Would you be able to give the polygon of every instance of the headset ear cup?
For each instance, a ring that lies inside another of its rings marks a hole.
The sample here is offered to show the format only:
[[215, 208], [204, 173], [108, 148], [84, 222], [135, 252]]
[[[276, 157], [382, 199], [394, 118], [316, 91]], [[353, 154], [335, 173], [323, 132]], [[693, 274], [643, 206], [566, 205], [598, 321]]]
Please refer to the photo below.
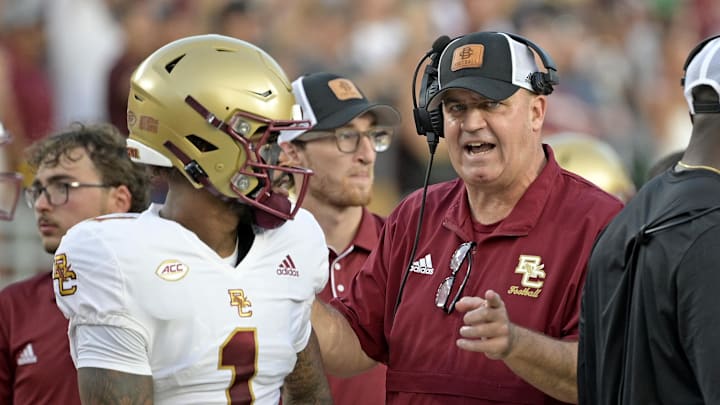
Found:
[[428, 112], [430, 118], [431, 126], [435, 134], [439, 137], [444, 137], [443, 126], [443, 117], [442, 106], [434, 110]]
[[530, 79], [531, 85], [534, 91], [539, 94], [544, 95], [548, 95], [552, 93], [554, 89], [553, 88], [552, 83], [547, 80], [545, 73], [541, 72], [536, 72], [531, 75]]
[[431, 132], [438, 136], [443, 136], [442, 131], [443, 119], [441, 107], [434, 110], [428, 110], [427, 106], [432, 97], [438, 92], [439, 85], [437, 79], [437, 71], [431, 69], [431, 71], [426, 71], [423, 78], [419, 96], [420, 100], [419, 105], [414, 110], [414, 115], [417, 131], [419, 135], [426, 136]]
[[[438, 106], [436, 110], [428, 110], [427, 112], [430, 126], [428, 127], [439, 137], [444, 137], [443, 128], [443, 121], [442, 106]], [[426, 101], [425, 108], [427, 108], [427, 104], [434, 95], [438, 93], [439, 89], [439, 84], [437, 78], [437, 76], [433, 76], [429, 84], [427, 91]]]
[[422, 136], [426, 136], [428, 132], [433, 131], [431, 112], [426, 110], [424, 107], [420, 106], [413, 110], [417, 133]]
[[416, 105], [414, 94], [413, 95], [413, 113], [418, 134], [427, 137], [429, 144], [437, 146], [438, 138], [443, 136], [443, 124], [442, 107], [432, 110], [428, 109], [430, 101], [439, 90], [438, 71], [439, 59], [444, 50], [451, 41], [448, 36], [442, 36], [434, 41], [432, 48], [421, 60], [418, 64], [415, 73], [413, 81], [413, 93], [415, 88], [415, 78], [417, 78], [417, 73], [423, 62], [429, 57], [430, 61], [425, 67], [421, 82], [420, 90], [418, 94], [419, 101]]

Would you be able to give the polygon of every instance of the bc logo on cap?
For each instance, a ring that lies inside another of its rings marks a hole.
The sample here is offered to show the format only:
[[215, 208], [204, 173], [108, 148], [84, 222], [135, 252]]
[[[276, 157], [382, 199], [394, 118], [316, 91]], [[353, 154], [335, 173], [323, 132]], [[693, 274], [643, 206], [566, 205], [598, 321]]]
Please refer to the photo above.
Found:
[[332, 91], [339, 100], [358, 99], [363, 99], [362, 95], [352, 81], [342, 78], [338, 78], [329, 81], [328, 85]]
[[451, 71], [455, 71], [466, 68], [478, 68], [482, 66], [484, 53], [484, 45], [478, 44], [470, 44], [458, 48], [453, 51], [453, 57], [451, 65]]

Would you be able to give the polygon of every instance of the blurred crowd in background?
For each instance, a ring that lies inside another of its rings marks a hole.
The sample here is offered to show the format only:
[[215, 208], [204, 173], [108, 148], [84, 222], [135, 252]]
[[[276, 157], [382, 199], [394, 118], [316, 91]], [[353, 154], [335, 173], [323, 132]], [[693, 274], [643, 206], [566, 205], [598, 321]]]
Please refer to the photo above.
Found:
[[[544, 135], [575, 131], [602, 139], [618, 151], [638, 187], [646, 180], [647, 169], [660, 157], [685, 147], [690, 133], [690, 122], [679, 82], [685, 56], [701, 38], [720, 32], [720, 2], [713, 0], [253, 0], [0, 0], [0, 119], [15, 139], [10, 148], [0, 152], [0, 167], [17, 168], [31, 181], [32, 177], [23, 164], [23, 151], [30, 143], [77, 121], [89, 123], [110, 121], [126, 133], [126, 102], [129, 76], [140, 61], [163, 44], [187, 35], [218, 33], [240, 38], [260, 46], [280, 62], [291, 80], [304, 73], [322, 70], [352, 77], [371, 99], [389, 103], [401, 110], [403, 121], [389, 151], [378, 155], [373, 210], [385, 215], [405, 195], [422, 186], [429, 151], [425, 139], [416, 134], [412, 113], [412, 83], [415, 66], [439, 35], [456, 36], [479, 30], [509, 31], [525, 36], [546, 50], [557, 64], [561, 82], [549, 100]], [[51, 256], [38, 254], [41, 250], [31, 210], [22, 205], [14, 222], [0, 225], [0, 286], [50, 267]], [[455, 177], [441, 141], [434, 160], [431, 183]]]

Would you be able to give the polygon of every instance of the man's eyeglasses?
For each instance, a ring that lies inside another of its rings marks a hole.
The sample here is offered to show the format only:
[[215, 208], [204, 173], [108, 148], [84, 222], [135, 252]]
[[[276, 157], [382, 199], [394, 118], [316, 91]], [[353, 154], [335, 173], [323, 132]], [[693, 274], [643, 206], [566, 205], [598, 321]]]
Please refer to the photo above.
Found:
[[[465, 242], [459, 246], [457, 250], [453, 253], [450, 263], [451, 275], [444, 280], [437, 289], [435, 300], [436, 306], [449, 314], [454, 310], [455, 305], [460, 298], [468, 280], [472, 267], [472, 251], [476, 244], [475, 242]], [[456, 275], [466, 260], [467, 262], [467, 272], [452, 301], [448, 303], [456, 277]]]
[[72, 182], [52, 182], [45, 186], [34, 185], [24, 190], [25, 200], [29, 207], [32, 209], [40, 196], [43, 192], [49, 204], [53, 206], [59, 206], [67, 203], [70, 189], [84, 188], [88, 187], [105, 188], [114, 187], [106, 184], [87, 184], [74, 181]]
[[307, 132], [300, 137], [303, 139], [297, 139], [293, 142], [304, 143], [311, 141], [335, 137], [338, 150], [344, 153], [354, 153], [357, 149], [362, 136], [367, 136], [370, 140], [374, 150], [377, 152], [383, 152], [389, 148], [393, 134], [393, 128], [389, 127], [375, 127], [371, 128], [366, 131], [360, 131], [353, 128], [344, 127], [338, 128], [333, 131], [311, 131]]

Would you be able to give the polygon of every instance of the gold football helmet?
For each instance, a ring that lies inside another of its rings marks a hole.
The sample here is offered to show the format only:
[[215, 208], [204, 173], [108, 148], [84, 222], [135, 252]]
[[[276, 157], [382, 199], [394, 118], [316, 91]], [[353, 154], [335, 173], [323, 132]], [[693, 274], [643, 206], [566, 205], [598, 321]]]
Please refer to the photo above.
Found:
[[[3, 172], [0, 170], [0, 220], [12, 220], [18, 201], [20, 194], [22, 181], [22, 177], [19, 173], [11, 172]], [[11, 141], [10, 136], [5, 130], [1, 122], [0, 125], [0, 146], [10, 142]], [[2, 163], [2, 159], [0, 159], [0, 169], [4, 169]]]
[[553, 149], [557, 161], [561, 167], [585, 178], [607, 192], [626, 202], [636, 193], [636, 188], [629, 176], [619, 156], [610, 145], [598, 139], [582, 133], [565, 132], [553, 135], [544, 138], [544, 142], [548, 143]]
[[276, 138], [281, 130], [307, 130], [310, 124], [302, 119], [300, 109], [296, 106], [290, 82], [278, 63], [263, 50], [247, 42], [225, 36], [210, 34], [179, 39], [157, 50], [141, 63], [131, 77], [127, 116], [129, 132], [128, 151], [133, 160], [147, 164], [176, 168], [197, 188], [204, 188], [221, 198], [238, 200], [284, 220], [293, 218], [302, 202], [308, 182], [303, 180], [295, 208], [291, 209], [286, 197], [272, 191], [272, 180], [283, 172], [298, 173], [308, 176], [313, 173], [307, 169], [278, 166]]

